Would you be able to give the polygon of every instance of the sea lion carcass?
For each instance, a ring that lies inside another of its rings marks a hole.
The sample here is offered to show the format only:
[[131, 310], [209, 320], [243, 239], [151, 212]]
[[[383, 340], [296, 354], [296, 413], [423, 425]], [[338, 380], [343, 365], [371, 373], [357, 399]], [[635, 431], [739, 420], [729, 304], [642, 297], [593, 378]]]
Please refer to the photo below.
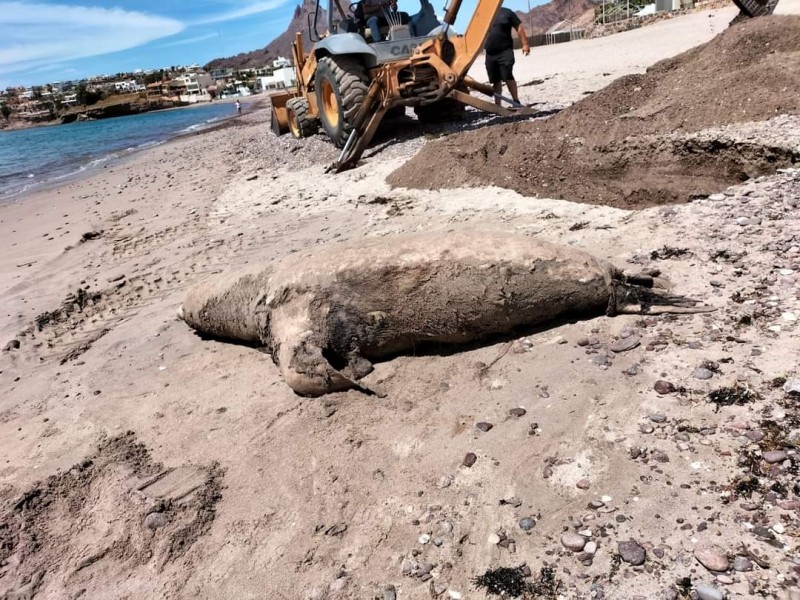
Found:
[[362, 386], [356, 382], [372, 370], [371, 361], [430, 344], [457, 344], [511, 331], [518, 327], [542, 324], [567, 315], [592, 316], [642, 310], [641, 299], [651, 300], [657, 297], [635, 285], [610, 263], [578, 249], [544, 242], [525, 235], [495, 232], [453, 231], [386, 237], [353, 244], [332, 245], [291, 255], [274, 268], [255, 268], [200, 284], [189, 291], [179, 314], [192, 327], [208, 335], [264, 344], [271, 352], [287, 384], [298, 394], [313, 396]]

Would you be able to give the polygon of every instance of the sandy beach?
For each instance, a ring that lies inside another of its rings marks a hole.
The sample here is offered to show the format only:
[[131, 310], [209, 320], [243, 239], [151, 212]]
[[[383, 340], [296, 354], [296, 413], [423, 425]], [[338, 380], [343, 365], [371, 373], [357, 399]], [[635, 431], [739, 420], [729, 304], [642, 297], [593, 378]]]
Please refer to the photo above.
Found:
[[[799, 598], [800, 489], [797, 485], [800, 414], [797, 410], [800, 300], [800, 168], [785, 168], [693, 202], [634, 211], [523, 195], [497, 186], [426, 190], [391, 188], [385, 179], [431, 140], [464, 125], [422, 126], [409, 116], [384, 129], [357, 168], [335, 176], [323, 173], [337, 151], [321, 134], [305, 140], [272, 136], [267, 108], [256, 108], [219, 128], [173, 140], [92, 175], [0, 206], [0, 450], [0, 598], [470, 599], [487, 597], [473, 580], [491, 568], [527, 565], [544, 598], [724, 598]], [[616, 316], [571, 322], [508, 341], [438, 355], [402, 356], [379, 364], [366, 380], [386, 393], [381, 399], [352, 390], [315, 399], [298, 397], [283, 382], [270, 356], [254, 347], [202, 338], [176, 317], [187, 288], [209, 276], [256, 264], [270, 265], [301, 249], [335, 252], [337, 244], [454, 227], [511, 230], [584, 249], [623, 268], [663, 271], [679, 292], [716, 308], [716, 312], [684, 316]], [[617, 79], [713, 39], [737, 13], [733, 7], [683, 16], [609, 37], [538, 48], [516, 61], [522, 101], [560, 109]], [[765, 125], [737, 125], [729, 135], [771, 140], [800, 152], [800, 115], [777, 115]], [[721, 388], [752, 390], [741, 404], [716, 406], [707, 395]], [[783, 0], [776, 13], [799, 14], [800, 2]], [[764, 481], [745, 491], [737, 485], [754, 473]], [[610, 349], [632, 335], [641, 340], [630, 349]], [[467, 127], [498, 122], [473, 114]], [[486, 80], [481, 57], [471, 73]]]

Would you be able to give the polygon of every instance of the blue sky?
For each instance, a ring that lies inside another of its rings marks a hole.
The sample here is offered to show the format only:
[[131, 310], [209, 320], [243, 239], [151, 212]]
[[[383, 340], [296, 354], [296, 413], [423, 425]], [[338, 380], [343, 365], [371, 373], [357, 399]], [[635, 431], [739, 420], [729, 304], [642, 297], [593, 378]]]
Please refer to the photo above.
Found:
[[[262, 48], [285, 29], [299, 0], [123, 0], [108, 2], [94, 0], [58, 1], [36, 0], [0, 1], [0, 90], [12, 85], [28, 85], [83, 78], [88, 76], [195, 63], [203, 64], [214, 58]], [[457, 25], [462, 30], [477, 0], [464, 0]], [[401, 11], [416, 12], [419, 0], [400, 0]], [[528, 0], [505, 0], [504, 5], [514, 9], [526, 9]], [[444, 0], [433, 0], [434, 7], [441, 14]], [[546, 0], [531, 0], [531, 6], [541, 4]]]

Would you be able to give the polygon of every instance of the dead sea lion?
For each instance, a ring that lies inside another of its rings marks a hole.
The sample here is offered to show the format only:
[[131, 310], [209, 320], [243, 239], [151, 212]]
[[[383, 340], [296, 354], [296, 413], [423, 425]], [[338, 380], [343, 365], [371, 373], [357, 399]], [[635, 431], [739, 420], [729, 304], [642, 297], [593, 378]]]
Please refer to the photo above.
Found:
[[192, 328], [210, 335], [262, 344], [269, 349], [287, 384], [300, 395], [314, 396], [361, 386], [356, 382], [372, 370], [371, 361], [413, 349], [424, 344], [457, 344], [511, 331], [519, 327], [546, 323], [567, 315], [593, 316], [623, 312], [697, 312], [690, 302], [646, 289], [655, 283], [649, 278], [630, 279], [609, 263], [580, 250], [510, 233], [465, 231], [385, 237], [348, 245], [334, 245], [289, 256], [273, 270], [257, 268], [202, 283], [189, 291], [179, 314]]

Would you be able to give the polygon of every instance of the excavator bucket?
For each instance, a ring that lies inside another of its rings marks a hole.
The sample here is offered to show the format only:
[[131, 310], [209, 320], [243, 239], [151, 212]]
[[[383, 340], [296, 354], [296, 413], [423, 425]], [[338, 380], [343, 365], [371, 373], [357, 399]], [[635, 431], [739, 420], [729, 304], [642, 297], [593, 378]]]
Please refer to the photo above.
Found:
[[293, 96], [288, 92], [280, 92], [270, 96], [272, 108], [271, 115], [271, 128], [275, 135], [279, 136], [289, 132], [289, 122], [288, 111], [286, 107], [287, 101]]

